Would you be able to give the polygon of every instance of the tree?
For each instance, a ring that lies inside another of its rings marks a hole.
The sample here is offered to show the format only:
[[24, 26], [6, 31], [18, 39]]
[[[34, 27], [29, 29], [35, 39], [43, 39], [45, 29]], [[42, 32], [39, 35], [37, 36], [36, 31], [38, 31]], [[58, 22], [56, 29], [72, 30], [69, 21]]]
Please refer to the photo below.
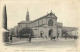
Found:
[[3, 11], [4, 9], [3, 14], [3, 27], [6, 31], [7, 29], [7, 15], [6, 6], [5, 4]]
[[63, 29], [62, 32], [62, 37], [65, 36], [69, 35], [68, 34], [67, 31]]
[[30, 34], [33, 36], [33, 30], [31, 28], [27, 27], [22, 29], [19, 31], [20, 40], [23, 36], [24, 37], [23, 33], [24, 35], [25, 33], [27, 38], [29, 33]]

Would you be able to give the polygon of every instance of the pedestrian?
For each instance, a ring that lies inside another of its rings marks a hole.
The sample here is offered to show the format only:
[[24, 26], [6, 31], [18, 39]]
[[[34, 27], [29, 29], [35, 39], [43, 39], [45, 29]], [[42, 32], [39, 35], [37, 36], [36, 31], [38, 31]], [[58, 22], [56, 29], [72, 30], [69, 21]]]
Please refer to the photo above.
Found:
[[45, 35], [46, 40], [47, 38], [47, 36]]
[[53, 38], [54, 37], [51, 37], [51, 41]]
[[78, 37], [76, 36], [74, 36], [74, 38], [76, 41]]
[[58, 40], [59, 37], [59, 33], [58, 31], [57, 38]]
[[63, 36], [66, 38], [64, 39], [67, 39], [67, 35]]
[[51, 34], [51, 39], [52, 41], [53, 37]]
[[55, 43], [55, 41], [56, 37], [53, 37]]
[[13, 39], [11, 35], [10, 37], [10, 41], [12, 44], [12, 39]]
[[32, 40], [31, 34], [29, 34], [29, 43], [31, 43], [31, 38]]

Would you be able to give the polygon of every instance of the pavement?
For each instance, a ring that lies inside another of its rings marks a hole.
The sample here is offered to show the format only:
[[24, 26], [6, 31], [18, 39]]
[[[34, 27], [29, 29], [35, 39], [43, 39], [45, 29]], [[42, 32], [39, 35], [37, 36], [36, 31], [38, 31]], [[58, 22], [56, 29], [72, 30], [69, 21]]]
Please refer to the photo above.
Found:
[[25, 38], [24, 38], [20, 40], [20, 38], [18, 38], [14, 37], [13, 40], [12, 44], [11, 42], [9, 42], [5, 45], [10, 46], [14, 46], [23, 47], [21, 46], [26, 47], [59, 47], [57, 48], [62, 47], [75, 47], [76, 45], [76, 40], [72, 39], [66, 39], [62, 38], [56, 39], [55, 43], [53, 39], [51, 42], [50, 38], [46, 39], [40, 38], [32, 38], [32, 40], [30, 44], [27, 40], [29, 39]]

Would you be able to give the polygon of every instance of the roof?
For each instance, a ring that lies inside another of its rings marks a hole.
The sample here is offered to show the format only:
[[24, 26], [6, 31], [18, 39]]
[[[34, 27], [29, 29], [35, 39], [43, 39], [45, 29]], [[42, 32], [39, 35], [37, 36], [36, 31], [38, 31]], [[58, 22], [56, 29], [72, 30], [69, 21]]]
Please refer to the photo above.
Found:
[[57, 21], [57, 25], [60, 27], [62, 27], [62, 23], [58, 22]]
[[29, 22], [25, 21], [22, 21], [17, 24], [27, 24]]
[[[50, 13], [39, 18], [33, 21], [30, 21], [29, 23], [33, 23], [34, 22], [44, 18], [48, 18], [51, 17], [56, 19], [58, 18], [54, 15], [56, 14], [53, 14], [51, 11]], [[22, 21], [17, 24], [24, 24], [28, 23], [27, 21]]]
[[[37, 21], [41, 19], [51, 17], [57, 19], [58, 18], [54, 15], [56, 14], [53, 14], [51, 11], [50, 13], [39, 18], [31, 22]], [[55, 17], [53, 17], [53, 16], [54, 16]]]
[[71, 31], [78, 30], [78, 28], [76, 27], [63, 27], [63, 29], [67, 31]]
[[9, 30], [7, 30], [3, 29], [4, 32], [9, 32]]

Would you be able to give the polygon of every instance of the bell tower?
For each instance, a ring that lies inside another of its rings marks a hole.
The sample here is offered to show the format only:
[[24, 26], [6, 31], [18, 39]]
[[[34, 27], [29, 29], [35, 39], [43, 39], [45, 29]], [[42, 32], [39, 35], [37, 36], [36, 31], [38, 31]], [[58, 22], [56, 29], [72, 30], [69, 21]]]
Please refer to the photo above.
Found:
[[28, 23], [30, 21], [29, 16], [29, 12], [27, 8], [26, 20]]

